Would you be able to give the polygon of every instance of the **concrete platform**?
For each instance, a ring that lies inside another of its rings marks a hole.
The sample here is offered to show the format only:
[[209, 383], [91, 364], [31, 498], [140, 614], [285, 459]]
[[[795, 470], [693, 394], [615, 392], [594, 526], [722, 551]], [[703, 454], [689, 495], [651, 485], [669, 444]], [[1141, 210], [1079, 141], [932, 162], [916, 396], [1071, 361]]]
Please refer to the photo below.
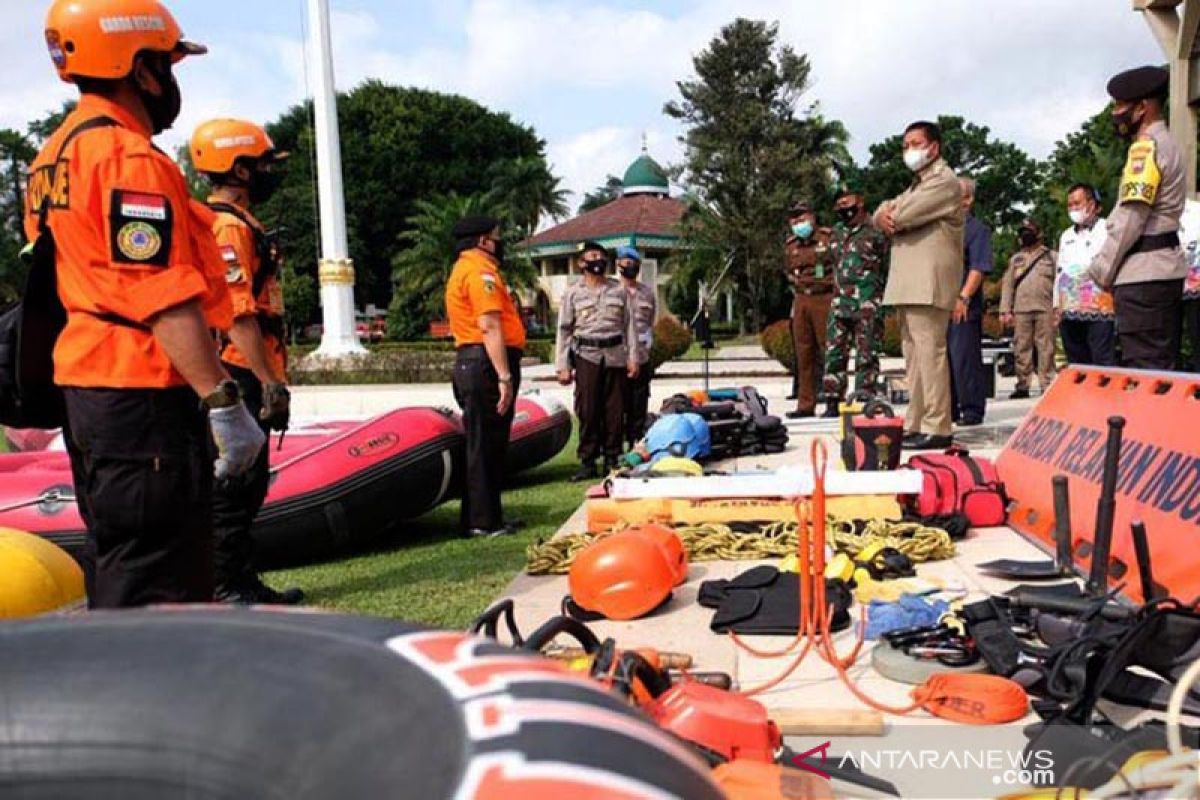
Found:
[[[788, 737], [786, 743], [801, 753], [830, 740], [829, 755], [854, 755], [867, 772], [894, 782], [904, 798], [943, 798], [996, 797], [1021, 787], [1007, 769], [947, 769], [943, 763], [917, 768], [904, 755], [933, 750], [944, 755], [962, 750], [962, 759], [983, 752], [1005, 763], [1019, 760], [1026, 741], [1021, 728], [1035, 720], [1034, 716], [1003, 726], [981, 727], [958, 725], [919, 711], [905, 716], [886, 716], [887, 728], [884, 737]], [[624, 647], [650, 646], [693, 654], [697, 669], [725, 671], [732, 675], [743, 692], [776, 678], [790, 662], [792, 657], [760, 658], [739, 649], [729, 637], [712, 633], [708, 626], [713, 612], [695, 603], [700, 583], [707, 580], [733, 577], [764, 562], [704, 562], [692, 564], [688, 581], [678, 589], [669, 605], [649, 618], [628, 622], [605, 621], [591, 624], [600, 636], [612, 636]], [[958, 553], [953, 559], [919, 565], [918, 574], [964, 590], [969, 601], [1005, 591], [1016, 584], [981, 574], [975, 565], [997, 558], [1041, 559], [1047, 554], [1006, 527], [975, 530], [957, 544]], [[866, 706], [852, 695], [830, 666], [812, 653], [786, 680], [756, 697], [770, 709], [825, 709], [832, 715], [841, 709], [861, 709]], [[520, 629], [529, 631], [557, 612], [568, 587], [564, 576], [534, 577], [522, 574], [502, 594], [515, 600]], [[811, 441], [818, 436], [836, 453], [830, 421], [818, 420], [792, 426], [793, 442], [784, 454], [755, 457], [724, 465], [728, 468], [772, 467], [806, 460]], [[987, 426], [962, 430], [962, 437], [979, 443], [971, 447], [980, 455], [993, 456], [1031, 403], [996, 403]], [[870, 667], [870, 644], [850, 672], [862, 690], [880, 702], [898, 706], [910, 704], [911, 686], [885, 679]], [[759, 650], [779, 650], [788, 646], [791, 637], [754, 637], [751, 644]], [[834, 636], [839, 653], [848, 653], [854, 645], [854, 633], [845, 631]], [[562, 528], [561, 533], [583, 531], [582, 508]], [[839, 783], [839, 796], [874, 796], [868, 790], [861, 794]]]

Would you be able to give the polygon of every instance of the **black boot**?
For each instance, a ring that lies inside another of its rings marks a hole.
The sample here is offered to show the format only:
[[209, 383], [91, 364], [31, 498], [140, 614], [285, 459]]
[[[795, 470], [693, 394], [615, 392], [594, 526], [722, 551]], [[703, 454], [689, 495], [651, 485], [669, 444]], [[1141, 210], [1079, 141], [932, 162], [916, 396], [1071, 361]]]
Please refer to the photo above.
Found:
[[580, 467], [570, 478], [570, 482], [577, 482], [594, 479], [598, 477], [595, 462], [582, 462]]
[[825, 409], [821, 416], [824, 418], [838, 418], [840, 415], [838, 408], [838, 402], [832, 400], [827, 402]]
[[1011, 400], [1028, 399], [1030, 396], [1029, 388], [1025, 387], [1018, 387], [1010, 394], [1009, 399]]
[[255, 575], [237, 583], [219, 587], [215, 596], [216, 602], [237, 605], [298, 605], [303, 602], [305, 595], [300, 588], [289, 588], [279, 592], [266, 585]]

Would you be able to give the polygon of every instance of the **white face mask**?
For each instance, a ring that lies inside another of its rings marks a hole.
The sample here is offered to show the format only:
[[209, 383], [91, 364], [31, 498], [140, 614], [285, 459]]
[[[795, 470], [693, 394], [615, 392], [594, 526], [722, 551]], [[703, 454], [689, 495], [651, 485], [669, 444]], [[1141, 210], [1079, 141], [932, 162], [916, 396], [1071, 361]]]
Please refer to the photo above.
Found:
[[1078, 226], [1083, 226], [1088, 220], [1090, 215], [1085, 210], [1072, 210], [1068, 212], [1072, 223]]
[[912, 171], [916, 172], [923, 168], [928, 162], [928, 149], [909, 148], [904, 151], [903, 158], [905, 165]]

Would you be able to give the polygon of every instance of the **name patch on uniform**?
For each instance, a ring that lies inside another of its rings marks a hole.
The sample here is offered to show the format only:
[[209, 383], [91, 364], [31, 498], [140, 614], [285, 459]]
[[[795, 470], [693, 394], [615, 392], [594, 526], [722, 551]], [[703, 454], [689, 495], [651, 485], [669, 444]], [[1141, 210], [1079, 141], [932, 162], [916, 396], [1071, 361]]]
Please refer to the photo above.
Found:
[[146, 265], [163, 267], [168, 266], [172, 239], [172, 210], [169, 199], [163, 195], [126, 191], [118, 189], [112, 193], [110, 218], [111, 260], [115, 263]]
[[1153, 204], [1156, 199], [1161, 181], [1161, 175], [1156, 162], [1156, 147], [1153, 140], [1140, 140], [1131, 145], [1119, 188], [1119, 202], [1133, 202]]
[[228, 283], [234, 284], [243, 282], [245, 279], [244, 272], [240, 263], [236, 249], [231, 245], [222, 245], [220, 248], [223, 260], [226, 266], [226, 279]]
[[161, 15], [140, 14], [142, 15], [123, 15], [102, 17], [99, 22], [101, 30], [106, 34], [113, 34], [143, 32], [158, 32], [166, 30], [166, 21]]

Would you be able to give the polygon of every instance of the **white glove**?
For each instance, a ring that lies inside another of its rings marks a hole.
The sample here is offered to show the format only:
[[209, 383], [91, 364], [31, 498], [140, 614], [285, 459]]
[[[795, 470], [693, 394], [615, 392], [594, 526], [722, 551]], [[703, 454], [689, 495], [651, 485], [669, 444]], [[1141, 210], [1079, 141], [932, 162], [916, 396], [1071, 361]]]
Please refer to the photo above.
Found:
[[217, 480], [222, 481], [241, 476], [251, 469], [266, 441], [266, 436], [243, 403], [239, 402], [235, 405], [209, 410], [209, 426], [218, 452], [213, 471]]

